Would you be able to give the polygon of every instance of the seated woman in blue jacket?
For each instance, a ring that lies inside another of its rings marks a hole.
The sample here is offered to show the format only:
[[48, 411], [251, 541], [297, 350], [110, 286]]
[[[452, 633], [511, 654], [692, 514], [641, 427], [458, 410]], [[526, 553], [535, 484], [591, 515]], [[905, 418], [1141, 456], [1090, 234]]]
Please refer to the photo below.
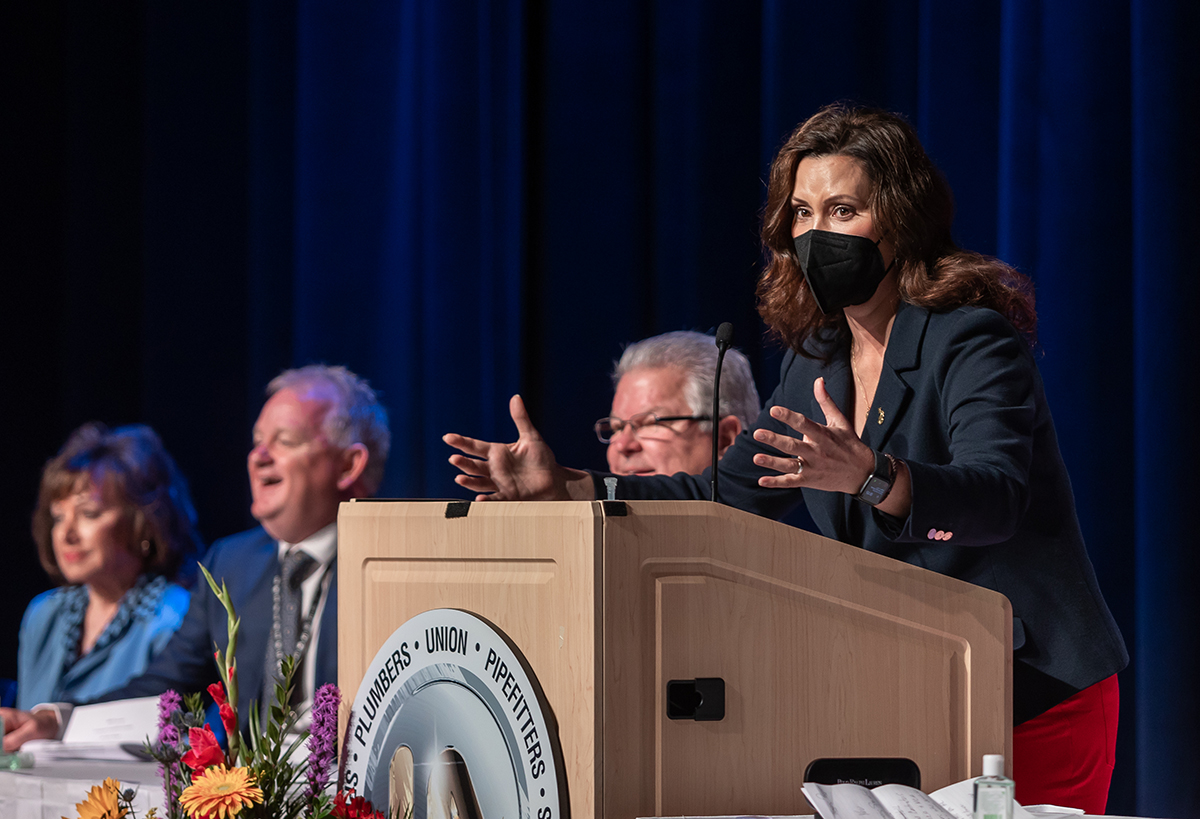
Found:
[[[1124, 642], [1099, 590], [1080, 532], [1071, 487], [1030, 345], [1037, 325], [1030, 282], [1004, 263], [956, 247], [951, 236], [952, 193], [906, 121], [888, 112], [831, 105], [793, 131], [772, 163], [762, 233], [767, 262], [759, 284], [759, 311], [771, 331], [787, 346], [779, 386], [751, 430], [741, 434], [719, 463], [722, 501], [776, 519], [803, 501], [823, 535], [1004, 593], [1013, 606], [1013, 765], [1019, 801], [1073, 806], [1103, 814], [1113, 766], [1118, 708], [1117, 673], [1129, 662]], [[603, 498], [602, 476], [561, 467], [533, 427], [518, 396], [510, 406], [521, 437], [511, 445], [448, 435], [459, 484], [487, 499]], [[709, 476], [621, 477], [618, 498], [707, 498]]]
[[19, 639], [17, 708], [27, 710], [40, 703], [90, 701], [141, 673], [181, 624], [189, 602], [189, 593], [176, 582], [182, 570], [192, 570], [202, 546], [194, 525], [196, 517], [185, 480], [153, 430], [140, 424], [110, 430], [99, 424], [88, 424], [76, 430], [44, 469], [32, 528], [41, 564], [59, 587], [35, 597], [24, 614]]

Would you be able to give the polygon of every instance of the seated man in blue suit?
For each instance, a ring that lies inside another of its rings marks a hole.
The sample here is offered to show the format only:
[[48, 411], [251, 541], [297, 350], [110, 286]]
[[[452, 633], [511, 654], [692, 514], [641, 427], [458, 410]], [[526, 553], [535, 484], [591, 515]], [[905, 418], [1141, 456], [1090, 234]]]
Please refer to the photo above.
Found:
[[[387, 415], [369, 384], [345, 368], [313, 365], [283, 372], [268, 385], [268, 398], [257, 420], [247, 464], [252, 494], [251, 513], [262, 526], [215, 542], [202, 562], [215, 578], [226, 582], [241, 621], [237, 651], [240, 718], [245, 729], [252, 700], [271, 696], [280, 657], [298, 653], [296, 706], [305, 715], [317, 686], [337, 681], [336, 519], [340, 501], [373, 495], [380, 485], [390, 445]], [[144, 674], [105, 699], [155, 695], [172, 688], [183, 693], [201, 691], [219, 678], [213, 655], [214, 645], [227, 646], [226, 612], [203, 580], [197, 584], [183, 625]], [[0, 709], [5, 725], [4, 747], [7, 751], [30, 739], [56, 736], [61, 729], [61, 706], [50, 706], [32, 713]]]

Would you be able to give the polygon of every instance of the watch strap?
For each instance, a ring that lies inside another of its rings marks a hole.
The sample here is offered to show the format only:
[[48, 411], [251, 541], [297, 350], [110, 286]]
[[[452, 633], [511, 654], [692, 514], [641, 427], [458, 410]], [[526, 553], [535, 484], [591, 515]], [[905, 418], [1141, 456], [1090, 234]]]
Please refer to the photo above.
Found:
[[891, 456], [878, 451], [873, 451], [875, 462], [874, 468], [865, 481], [862, 487], [854, 497], [858, 500], [875, 507], [886, 499], [895, 483], [898, 469], [895, 458]]

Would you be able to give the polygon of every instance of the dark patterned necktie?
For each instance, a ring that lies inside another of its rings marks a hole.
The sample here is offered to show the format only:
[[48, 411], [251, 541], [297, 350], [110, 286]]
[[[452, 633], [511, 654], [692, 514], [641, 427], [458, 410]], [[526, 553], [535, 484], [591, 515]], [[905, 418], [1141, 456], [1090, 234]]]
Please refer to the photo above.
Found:
[[[278, 612], [279, 621], [277, 625], [280, 638], [279, 645], [275, 641], [275, 629], [271, 634], [267, 649], [267, 672], [264, 678], [263, 698], [260, 704], [260, 711], [264, 716], [274, 699], [274, 686], [279, 677], [281, 659], [295, 653], [302, 627], [302, 596], [301, 585], [317, 566], [317, 561], [305, 552], [297, 548], [288, 553], [283, 560], [281, 566], [280, 598]], [[297, 694], [303, 680], [293, 679]], [[298, 667], [300, 658], [296, 658]]]

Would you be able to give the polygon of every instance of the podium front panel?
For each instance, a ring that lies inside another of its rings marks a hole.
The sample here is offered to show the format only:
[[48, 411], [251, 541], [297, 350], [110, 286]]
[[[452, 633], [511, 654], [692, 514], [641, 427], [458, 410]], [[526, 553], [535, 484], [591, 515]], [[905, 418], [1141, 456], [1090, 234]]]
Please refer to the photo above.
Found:
[[[812, 812], [801, 794], [804, 768], [819, 757], [909, 757], [919, 764], [927, 791], [973, 775], [984, 752], [1011, 754], [1011, 609], [1002, 595], [788, 527], [704, 503], [631, 503], [628, 516], [607, 518], [605, 528], [605, 681], [605, 780], [638, 784], [636, 809], [631, 791], [605, 789], [605, 815], [792, 815]], [[667, 682], [715, 677], [725, 680], [725, 716], [720, 722], [668, 719]]]
[[467, 517], [446, 518], [446, 502], [357, 502], [343, 505], [339, 517], [339, 683], [346, 701], [352, 702], [370, 660], [396, 628], [415, 615], [436, 608], [460, 608], [488, 620], [508, 637], [529, 663], [557, 720], [572, 816], [595, 816], [598, 784], [594, 775], [598, 753], [597, 662], [598, 549], [601, 519], [590, 504], [561, 503], [475, 504]]
[[[485, 618], [505, 634], [539, 680], [560, 737], [571, 817], [579, 819], [682, 815], [795, 814], [811, 812], [800, 793], [804, 768], [814, 758], [825, 756], [907, 756], [918, 762], [927, 791], [976, 774], [983, 753], [1011, 753], [1011, 606], [999, 594], [733, 509], [704, 502], [645, 502], [609, 504], [599, 502], [477, 503], [449, 517], [447, 502], [359, 502], [343, 504], [339, 518], [339, 683], [350, 702], [376, 649], [407, 619], [434, 608], [459, 608]], [[717, 676], [725, 680], [725, 717], [717, 722], [667, 719], [667, 682]]]

